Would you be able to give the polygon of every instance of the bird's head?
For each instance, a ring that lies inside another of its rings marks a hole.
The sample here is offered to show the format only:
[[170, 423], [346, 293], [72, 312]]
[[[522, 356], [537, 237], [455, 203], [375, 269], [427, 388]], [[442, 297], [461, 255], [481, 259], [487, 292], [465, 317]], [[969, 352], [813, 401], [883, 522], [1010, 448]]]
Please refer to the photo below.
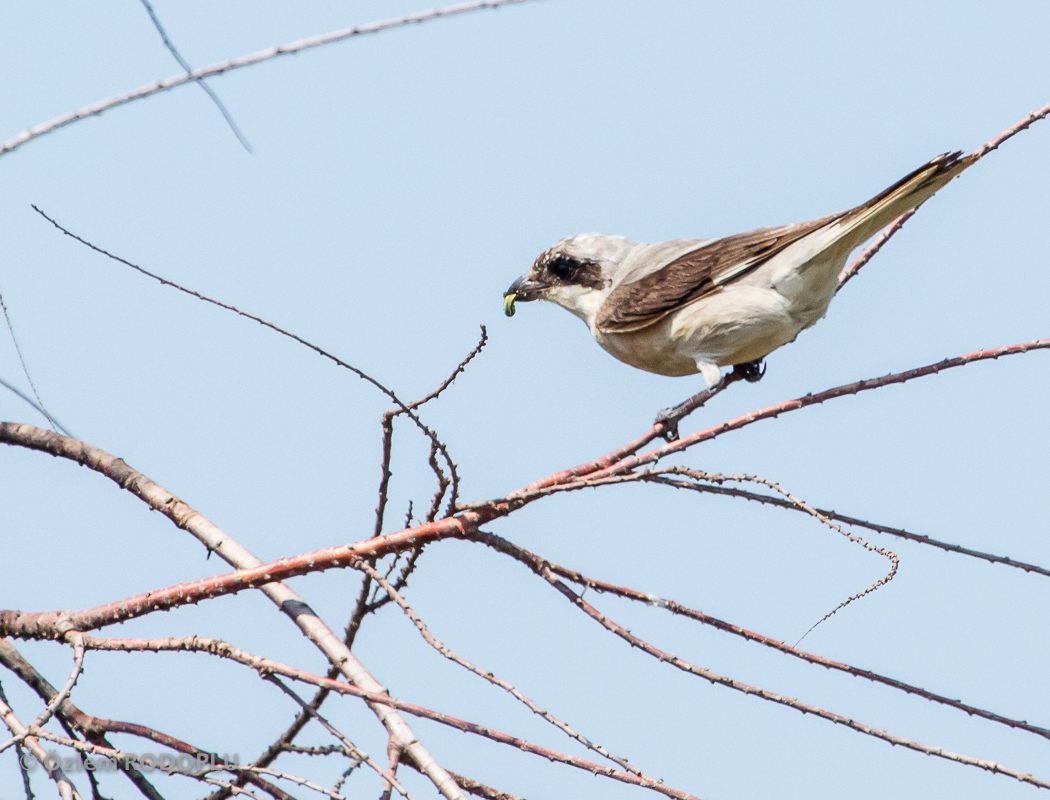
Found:
[[558, 304], [590, 324], [616, 281], [626, 254], [639, 244], [623, 237], [601, 234], [583, 234], [562, 240], [539, 256], [528, 271], [514, 282], [504, 294], [504, 310], [508, 316], [513, 315], [515, 303], [542, 299]]

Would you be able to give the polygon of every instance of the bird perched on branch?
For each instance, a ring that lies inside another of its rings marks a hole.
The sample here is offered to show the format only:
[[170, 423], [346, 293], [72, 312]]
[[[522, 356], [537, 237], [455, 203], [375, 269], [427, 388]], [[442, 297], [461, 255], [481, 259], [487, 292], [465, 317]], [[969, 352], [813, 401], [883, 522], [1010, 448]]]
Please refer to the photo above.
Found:
[[714, 240], [683, 239], [647, 244], [608, 234], [583, 234], [563, 239], [539, 256], [529, 271], [511, 285], [504, 296], [504, 311], [511, 317], [515, 303], [543, 299], [560, 305], [583, 320], [600, 346], [619, 360], [643, 370], [672, 377], [700, 373], [711, 390], [722, 381], [720, 367], [733, 366], [749, 381], [761, 378], [761, 359], [822, 319], [837, 288], [839, 275], [852, 251], [901, 214], [917, 207], [977, 160], [960, 152], [938, 156], [868, 201], [847, 211], [800, 224], [758, 229]]

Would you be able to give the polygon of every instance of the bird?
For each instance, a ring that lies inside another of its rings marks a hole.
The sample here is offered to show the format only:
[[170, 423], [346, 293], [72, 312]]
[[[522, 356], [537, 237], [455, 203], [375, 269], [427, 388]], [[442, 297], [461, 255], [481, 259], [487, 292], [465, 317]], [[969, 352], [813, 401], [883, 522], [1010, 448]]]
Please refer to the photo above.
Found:
[[919, 206], [978, 159], [958, 152], [940, 154], [858, 207], [802, 223], [757, 229], [717, 239], [679, 239], [647, 244], [616, 235], [589, 233], [564, 238], [542, 253], [527, 272], [513, 282], [504, 295], [504, 313], [513, 316], [516, 302], [543, 300], [555, 303], [583, 320], [599, 345], [617, 359], [639, 369], [666, 376], [701, 375], [710, 391], [723, 381], [721, 368], [730, 366], [748, 381], [758, 381], [765, 372], [763, 359], [823, 318], [837, 289], [839, 276], [851, 252], [898, 216]]

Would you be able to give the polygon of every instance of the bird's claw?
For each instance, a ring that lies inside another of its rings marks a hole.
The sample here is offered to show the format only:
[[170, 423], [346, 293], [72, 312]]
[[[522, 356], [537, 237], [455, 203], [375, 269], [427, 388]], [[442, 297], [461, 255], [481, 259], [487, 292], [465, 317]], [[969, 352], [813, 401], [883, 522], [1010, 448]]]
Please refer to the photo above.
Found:
[[733, 371], [748, 382], [753, 383], [760, 381], [765, 374], [766, 370], [765, 360], [759, 359], [757, 360], [735, 365]]
[[655, 418], [654, 425], [662, 425], [664, 429], [661, 435], [667, 442], [673, 442], [679, 438], [678, 425], [681, 415], [679, 408], [670, 408], [659, 411]]

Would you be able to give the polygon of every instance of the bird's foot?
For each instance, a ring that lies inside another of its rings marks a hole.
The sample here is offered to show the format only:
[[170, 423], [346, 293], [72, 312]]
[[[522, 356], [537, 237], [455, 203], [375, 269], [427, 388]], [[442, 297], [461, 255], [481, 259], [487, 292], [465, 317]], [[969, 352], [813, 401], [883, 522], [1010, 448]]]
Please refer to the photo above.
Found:
[[735, 365], [732, 371], [748, 382], [753, 383], [760, 381], [766, 372], [766, 367], [763, 359], [756, 360]]
[[678, 423], [682, 416], [680, 413], [676, 414], [679, 407], [661, 409], [656, 416], [653, 426], [663, 426], [662, 437], [669, 442], [675, 441], [679, 438], [678, 427]]
[[720, 386], [717, 386], [713, 389], [706, 389], [700, 392], [674, 407], [661, 410], [656, 416], [653, 426], [662, 426], [661, 436], [669, 442], [679, 439], [678, 425], [681, 419], [702, 406], [719, 390]]

